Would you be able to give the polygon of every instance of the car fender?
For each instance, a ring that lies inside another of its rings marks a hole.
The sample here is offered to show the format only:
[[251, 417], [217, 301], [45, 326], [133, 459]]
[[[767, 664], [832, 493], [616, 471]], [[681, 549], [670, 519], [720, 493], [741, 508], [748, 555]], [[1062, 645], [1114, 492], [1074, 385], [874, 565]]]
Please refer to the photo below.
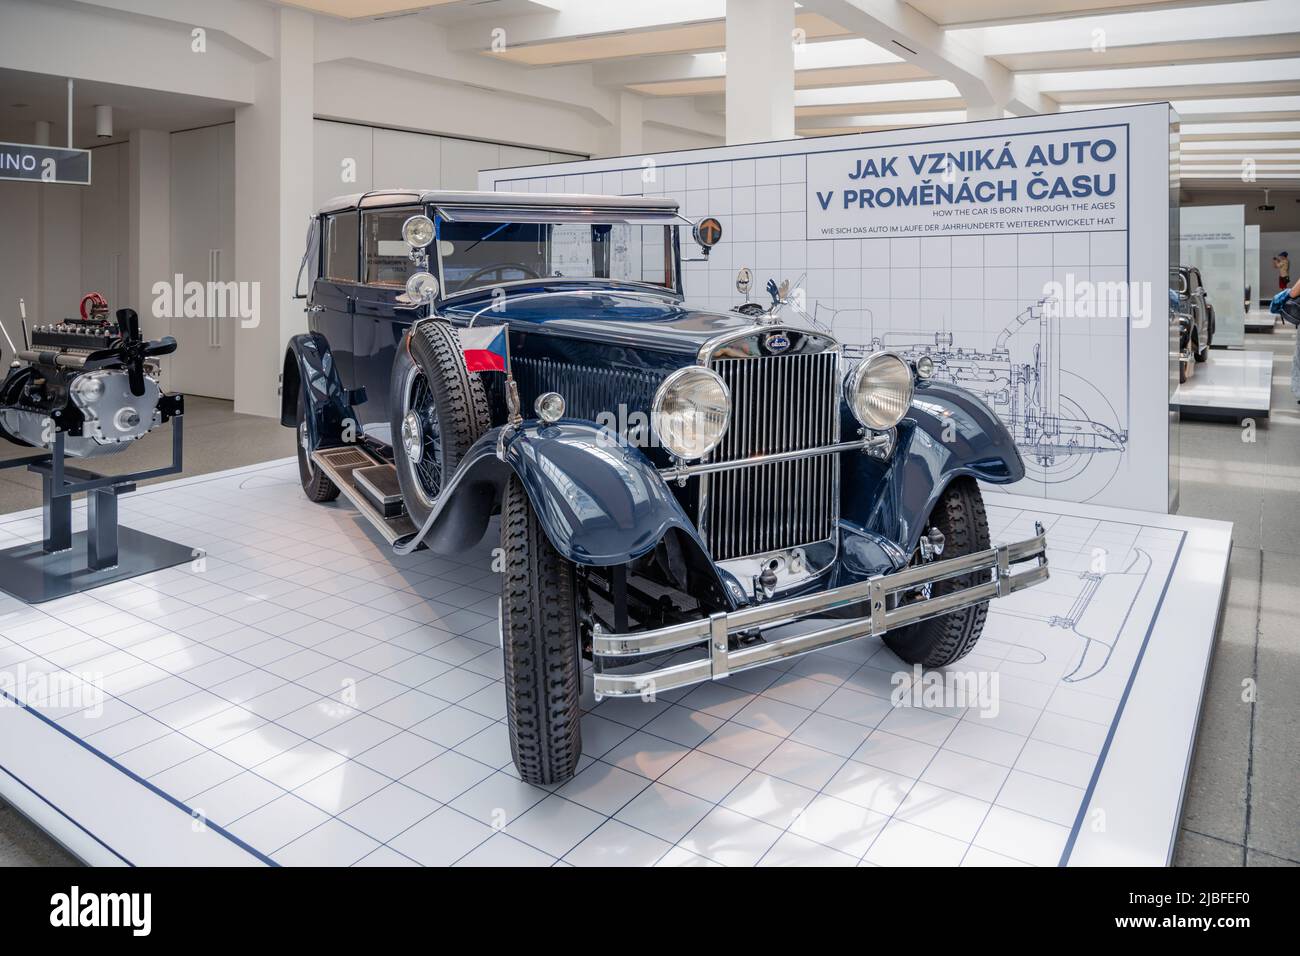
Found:
[[575, 564], [616, 567], [648, 554], [670, 531], [679, 531], [704, 558], [720, 593], [735, 596], [717, 574], [692, 523], [651, 461], [619, 434], [588, 422], [565, 420], [551, 424], [534, 421], [490, 429], [467, 452], [422, 534], [399, 544], [403, 553], [421, 541], [436, 553], [455, 553], [478, 542], [511, 474], [518, 476], [546, 535], [559, 554]]
[[[1008, 429], [984, 403], [965, 390], [942, 383], [928, 383], [917, 389], [909, 413], [898, 427], [896, 448], [886, 464], [862, 454], [853, 456], [846, 470], [845, 515], [867, 531], [894, 540], [907, 555], [914, 552], [925, 523], [943, 491], [956, 477], [969, 476], [990, 484], [1010, 484], [1021, 479], [1025, 472], [1023, 460]], [[855, 501], [853, 488], [870, 487], [873, 481], [877, 493], [865, 502]]]
[[298, 403], [304, 395], [307, 403], [306, 422], [312, 448], [327, 448], [346, 443], [345, 428], [356, 419], [334, 362], [328, 342], [322, 334], [312, 332], [294, 336], [289, 340], [284, 359], [281, 390], [281, 425], [296, 428]]

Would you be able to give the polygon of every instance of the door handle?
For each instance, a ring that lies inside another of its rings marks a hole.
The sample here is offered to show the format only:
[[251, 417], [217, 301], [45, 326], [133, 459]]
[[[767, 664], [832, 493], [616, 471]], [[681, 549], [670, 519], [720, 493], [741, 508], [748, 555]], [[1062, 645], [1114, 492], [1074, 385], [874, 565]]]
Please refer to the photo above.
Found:
[[313, 304], [305, 309], [306, 312], [313, 313], [319, 313], [325, 311], [325, 306], [317, 304]]

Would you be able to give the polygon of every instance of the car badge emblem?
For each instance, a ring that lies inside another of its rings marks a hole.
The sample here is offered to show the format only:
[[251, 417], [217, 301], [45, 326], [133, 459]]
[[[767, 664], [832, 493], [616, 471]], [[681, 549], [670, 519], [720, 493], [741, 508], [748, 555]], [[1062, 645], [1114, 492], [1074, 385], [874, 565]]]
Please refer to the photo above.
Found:
[[791, 343], [789, 337], [783, 333], [772, 333], [765, 338], [764, 344], [768, 352], [775, 354], [779, 354], [784, 352], [789, 348]]

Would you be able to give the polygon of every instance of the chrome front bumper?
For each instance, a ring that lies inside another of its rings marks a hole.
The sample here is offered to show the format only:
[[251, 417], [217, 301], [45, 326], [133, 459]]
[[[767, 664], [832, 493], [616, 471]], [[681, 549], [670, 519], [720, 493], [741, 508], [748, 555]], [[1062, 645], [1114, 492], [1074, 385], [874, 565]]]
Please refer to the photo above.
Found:
[[[646, 695], [713, 679], [869, 635], [878, 637], [891, 629], [965, 608], [1038, 584], [1048, 578], [1045, 534], [1040, 524], [1035, 537], [964, 556], [936, 561], [827, 591], [760, 604], [654, 630], [620, 634], [605, 633], [598, 626], [593, 634], [594, 690], [596, 698]], [[858, 618], [828, 621], [824, 628], [730, 648], [730, 636], [756, 632], [823, 615], [832, 609], [863, 603], [867, 614]], [[887, 596], [899, 591], [915, 589], [958, 575], [982, 571], [991, 572], [989, 580], [940, 596], [916, 600], [890, 609]], [[640, 673], [612, 673], [605, 670], [606, 659], [643, 657], [693, 649], [704, 656]], [[1012, 566], [1033, 560], [1035, 567], [1012, 574]]]

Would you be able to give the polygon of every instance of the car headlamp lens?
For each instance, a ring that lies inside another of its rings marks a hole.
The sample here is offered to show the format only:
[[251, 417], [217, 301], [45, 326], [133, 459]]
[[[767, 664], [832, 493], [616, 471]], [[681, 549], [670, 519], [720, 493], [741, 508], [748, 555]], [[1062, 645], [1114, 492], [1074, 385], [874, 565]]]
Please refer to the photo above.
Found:
[[407, 244], [416, 249], [423, 249], [431, 243], [434, 237], [434, 225], [431, 219], [423, 214], [409, 217], [402, 225], [402, 235]]
[[731, 401], [728, 388], [717, 374], [703, 367], [688, 367], [673, 373], [660, 386], [656, 393], [652, 409], [651, 424], [658, 441], [677, 458], [685, 460], [700, 459], [716, 446], [725, 434], [729, 423]]
[[856, 418], [866, 427], [875, 431], [883, 431], [895, 427], [908, 411], [913, 397], [914, 385], [912, 370], [902, 358], [890, 352], [878, 352], [871, 355], [857, 366], [848, 379], [848, 401]]
[[437, 296], [439, 289], [438, 281], [432, 274], [425, 272], [417, 272], [409, 277], [405, 286], [406, 293], [410, 300], [417, 303], [429, 302]]

